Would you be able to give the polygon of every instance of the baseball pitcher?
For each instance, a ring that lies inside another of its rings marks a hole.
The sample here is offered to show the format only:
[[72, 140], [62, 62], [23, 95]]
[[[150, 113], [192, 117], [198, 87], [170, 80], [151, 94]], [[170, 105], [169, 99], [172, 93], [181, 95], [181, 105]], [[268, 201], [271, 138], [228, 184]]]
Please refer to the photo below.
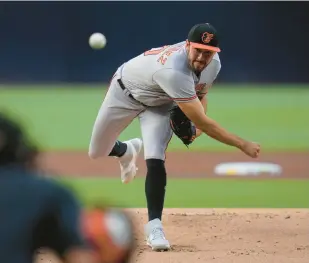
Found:
[[[215, 121], [205, 114], [207, 103], [206, 94], [219, 73], [221, 65], [218, 53], [220, 52], [217, 33], [214, 27], [208, 23], [195, 25], [189, 32], [187, 40], [179, 43], [149, 50], [128, 61], [119, 67], [112, 79], [107, 93], [96, 118], [93, 129], [89, 149], [90, 158], [95, 159], [104, 156], [113, 156], [119, 159], [122, 183], [128, 183], [136, 176], [136, 159], [144, 144], [144, 157], [146, 161], [147, 171], [145, 186], [149, 221], [145, 227], [145, 233], [148, 245], [154, 250], [167, 250], [171, 247], [164, 234], [161, 221], [164, 204], [166, 180], [165, 157], [165, 152], [173, 133], [181, 139], [185, 145], [189, 145], [203, 132], [209, 136], [225, 144], [236, 147], [252, 158], [258, 157], [260, 150], [259, 144], [248, 141], [228, 132]], [[135, 118], [139, 119], [143, 140], [136, 138], [123, 142], [117, 140], [118, 136]]]

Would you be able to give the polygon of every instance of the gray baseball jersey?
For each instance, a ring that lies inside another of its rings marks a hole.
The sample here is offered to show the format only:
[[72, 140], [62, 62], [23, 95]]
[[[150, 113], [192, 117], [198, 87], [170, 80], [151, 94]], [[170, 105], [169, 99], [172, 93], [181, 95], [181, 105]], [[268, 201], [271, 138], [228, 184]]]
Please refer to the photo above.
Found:
[[[169, 110], [174, 102], [180, 101], [183, 102], [191, 101], [203, 96], [216, 78], [221, 66], [218, 54], [216, 54], [208, 66], [204, 69], [199, 78], [192, 72], [187, 63], [187, 56], [184, 41], [170, 46], [152, 49], [126, 62], [118, 68], [111, 82], [94, 124], [89, 149], [89, 154], [92, 158], [96, 158], [109, 155], [119, 135], [135, 118], [139, 118], [144, 146], [144, 155], [145, 159], [153, 158], [165, 160], [165, 152], [172, 135], [169, 120]], [[117, 79], [121, 79], [126, 89], [125, 91], [120, 88]], [[135, 99], [129, 97], [130, 92]]]
[[172, 100], [185, 102], [193, 99], [206, 93], [207, 85], [212, 83], [215, 79], [220, 70], [221, 66], [219, 55], [216, 53], [210, 64], [204, 69], [199, 78], [192, 72], [187, 63], [187, 55], [185, 47], [185, 42], [181, 42], [174, 45], [153, 49], [134, 58], [125, 63], [121, 68], [121, 74], [122, 80], [125, 86], [138, 101], [150, 106], [156, 106], [168, 103]]

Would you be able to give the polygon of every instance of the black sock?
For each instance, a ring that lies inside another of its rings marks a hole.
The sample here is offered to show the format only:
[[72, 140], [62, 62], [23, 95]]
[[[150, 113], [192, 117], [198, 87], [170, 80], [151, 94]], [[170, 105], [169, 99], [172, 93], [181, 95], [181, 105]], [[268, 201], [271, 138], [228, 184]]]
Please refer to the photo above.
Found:
[[109, 155], [110, 156], [115, 156], [120, 157], [124, 155], [127, 149], [127, 144], [124, 143], [117, 140], [112, 150]]
[[148, 218], [150, 222], [152, 220], [158, 217], [161, 221], [164, 204], [165, 194], [166, 179], [166, 175], [165, 164], [163, 160], [155, 159], [146, 159], [147, 170], [147, 174], [145, 184], [145, 190], [147, 202], [148, 212]]

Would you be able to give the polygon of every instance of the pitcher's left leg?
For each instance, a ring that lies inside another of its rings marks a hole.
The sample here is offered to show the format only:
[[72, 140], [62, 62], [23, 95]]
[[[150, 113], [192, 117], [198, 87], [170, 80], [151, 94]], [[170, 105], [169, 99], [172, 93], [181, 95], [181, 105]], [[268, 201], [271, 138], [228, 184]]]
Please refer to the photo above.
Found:
[[125, 142], [121, 142], [117, 139], [121, 133], [144, 109], [142, 105], [126, 95], [117, 82], [117, 74], [112, 80], [108, 91], [100, 108], [93, 127], [89, 147], [89, 157], [95, 159], [106, 156], [114, 156], [118, 158], [121, 170], [121, 179], [123, 183], [127, 183], [133, 179], [136, 174], [136, 159], [142, 147], [142, 141], [138, 138], [133, 139]]
[[167, 182], [165, 164], [165, 151], [172, 136], [172, 131], [170, 127], [168, 111], [170, 107], [169, 104], [161, 107], [156, 107], [148, 109], [139, 116], [144, 146], [144, 152], [147, 168], [147, 172], [145, 184], [145, 192], [147, 201], [148, 215], [148, 222], [145, 228], [147, 243], [154, 250], [168, 250], [170, 247], [168, 240], [166, 240], [161, 220], [164, 205], [166, 182]]

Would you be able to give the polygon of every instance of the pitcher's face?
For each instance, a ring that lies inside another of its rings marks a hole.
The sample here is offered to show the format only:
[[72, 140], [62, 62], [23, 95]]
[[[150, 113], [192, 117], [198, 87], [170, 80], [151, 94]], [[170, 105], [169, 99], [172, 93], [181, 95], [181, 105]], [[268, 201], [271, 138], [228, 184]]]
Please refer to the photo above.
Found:
[[188, 60], [189, 64], [196, 73], [199, 73], [205, 69], [205, 68], [211, 61], [216, 52], [204, 49], [200, 49], [192, 47], [189, 42], [188, 44], [187, 42], [186, 50], [187, 48]]

